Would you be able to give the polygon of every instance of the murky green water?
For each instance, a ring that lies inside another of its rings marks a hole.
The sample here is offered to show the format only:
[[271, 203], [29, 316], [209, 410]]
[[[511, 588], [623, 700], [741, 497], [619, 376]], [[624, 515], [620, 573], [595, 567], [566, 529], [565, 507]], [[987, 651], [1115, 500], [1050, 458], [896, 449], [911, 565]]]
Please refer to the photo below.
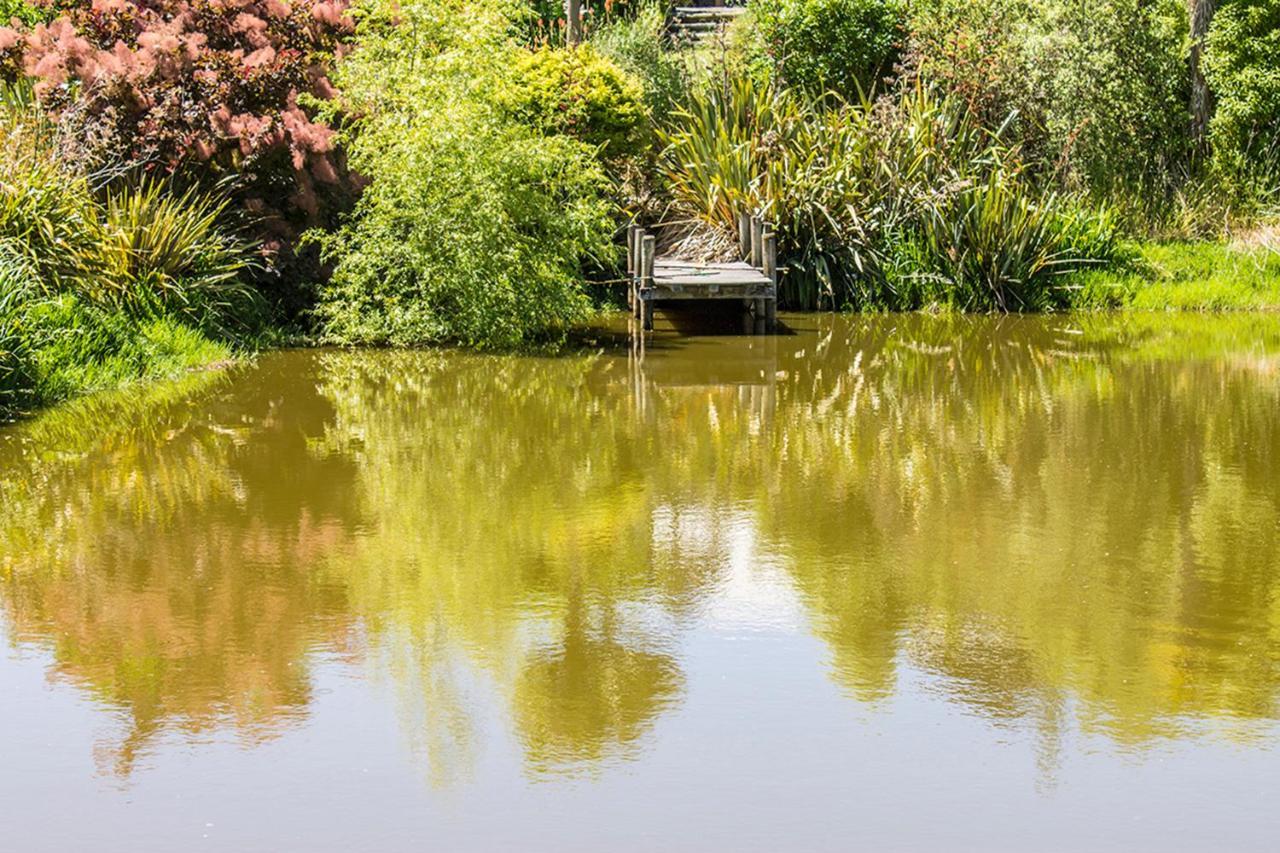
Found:
[[641, 355], [624, 347], [560, 359], [384, 352], [270, 354], [251, 367], [66, 407], [0, 436], [0, 848], [17, 851], [785, 850], [1275, 850], [1280, 821], [1280, 317], [911, 318], [791, 317], [792, 334], [773, 338], [660, 334]]

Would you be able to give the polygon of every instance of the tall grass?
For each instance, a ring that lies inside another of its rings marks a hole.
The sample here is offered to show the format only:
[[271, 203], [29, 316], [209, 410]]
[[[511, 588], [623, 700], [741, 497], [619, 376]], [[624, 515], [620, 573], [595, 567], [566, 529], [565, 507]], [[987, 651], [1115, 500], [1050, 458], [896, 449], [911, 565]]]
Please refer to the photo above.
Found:
[[938, 303], [971, 310], [1016, 310], [1063, 305], [1068, 295], [1052, 285], [1059, 274], [1108, 259], [1115, 250], [1112, 221], [1069, 197], [1039, 192], [1023, 174], [1017, 150], [1003, 142], [1003, 130], [985, 130], [963, 106], [916, 86], [888, 100], [848, 102], [832, 96], [811, 98], [742, 78], [710, 92], [696, 93], [664, 133], [663, 177], [681, 215], [695, 218], [710, 230], [731, 231], [740, 211], [762, 214], [777, 227], [787, 271], [780, 294], [785, 303], [798, 308], [841, 307], [910, 309]]
[[94, 256], [98, 249], [98, 212], [86, 181], [69, 176], [60, 164], [51, 129], [41, 116], [14, 97], [0, 107], [0, 147], [0, 237], [10, 254], [19, 256], [32, 266], [40, 283], [51, 290], [69, 289], [92, 274]]
[[158, 182], [96, 192], [87, 176], [69, 172], [62, 163], [52, 130], [24, 97], [0, 93], [0, 305], [0, 418], [8, 418], [34, 406], [146, 376], [166, 375], [230, 355], [228, 346], [209, 337], [243, 343], [261, 318], [260, 299], [241, 277], [255, 263], [252, 247], [235, 237], [223, 224], [227, 210], [221, 201], [193, 192], [174, 193]]
[[175, 313], [219, 335], [233, 337], [257, 318], [261, 310], [259, 296], [244, 276], [255, 264], [250, 246], [221, 228], [227, 217], [227, 202], [190, 190], [174, 194], [164, 183], [147, 182], [138, 187], [108, 192], [97, 229], [99, 236], [99, 271], [88, 283], [94, 296], [102, 302], [153, 315]]
[[0, 421], [7, 420], [23, 407], [29, 397], [33, 381], [30, 360], [31, 342], [23, 333], [21, 318], [24, 305], [30, 294], [34, 273], [29, 259], [14, 250], [13, 246], [6, 242], [0, 244]]

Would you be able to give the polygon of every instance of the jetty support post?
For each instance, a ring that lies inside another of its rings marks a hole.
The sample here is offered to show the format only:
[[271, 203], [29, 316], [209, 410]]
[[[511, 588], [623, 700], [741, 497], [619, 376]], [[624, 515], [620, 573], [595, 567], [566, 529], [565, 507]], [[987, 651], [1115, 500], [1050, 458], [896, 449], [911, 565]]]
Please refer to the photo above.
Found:
[[[749, 264], [758, 269], [762, 269], [764, 264], [763, 253], [764, 222], [759, 216], [752, 216], [750, 222], [750, 247]], [[766, 300], [758, 296], [751, 301], [755, 322], [755, 330], [757, 334], [762, 333], [767, 308], [765, 304]]]
[[763, 222], [761, 218], [752, 216], [750, 223], [750, 256], [749, 261], [750, 265], [757, 268], [761, 268], [763, 264], [762, 245], [762, 240], [764, 228]]
[[[641, 266], [640, 289], [637, 297], [643, 297], [645, 289], [651, 289], [653, 285], [656, 248], [656, 238], [651, 235], [644, 235], [641, 242]], [[654, 308], [652, 298], [640, 298], [642, 321], [642, 327], [644, 331], [652, 331], [654, 326]]]
[[771, 231], [765, 231], [762, 237], [763, 259], [763, 273], [770, 279], [772, 295], [766, 302], [766, 322], [768, 330], [772, 331], [776, 329], [777, 321], [778, 284], [777, 259], [777, 244], [776, 235]]
[[626, 232], [626, 251], [627, 291], [628, 306], [634, 313], [636, 296], [636, 285], [635, 281], [637, 256], [636, 241], [636, 232], [640, 229], [636, 223], [629, 223]]

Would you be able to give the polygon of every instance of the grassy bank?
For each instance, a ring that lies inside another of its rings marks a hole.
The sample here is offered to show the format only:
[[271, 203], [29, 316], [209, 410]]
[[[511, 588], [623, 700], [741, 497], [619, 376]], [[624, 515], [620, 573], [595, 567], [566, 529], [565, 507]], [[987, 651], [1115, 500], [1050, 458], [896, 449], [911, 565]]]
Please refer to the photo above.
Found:
[[1091, 271], [1076, 276], [1071, 282], [1075, 292], [1073, 306], [1079, 308], [1118, 308], [1122, 309], [1207, 311], [1228, 310], [1280, 310], [1280, 252], [1266, 241], [1251, 238], [1230, 242], [1201, 241], [1144, 243], [1136, 247], [1132, 259], [1113, 268]]
[[260, 299], [244, 278], [254, 265], [252, 249], [225, 227], [225, 204], [212, 197], [147, 180], [117, 187], [97, 188], [89, 175], [65, 169], [58, 137], [42, 117], [22, 102], [9, 101], [0, 106], [0, 382], [0, 420], [13, 418], [45, 405], [140, 380], [172, 377], [190, 369], [229, 359], [262, 332]]
[[29, 304], [0, 316], [0, 422], [33, 412], [37, 409], [86, 394], [118, 388], [134, 382], [172, 379], [187, 372], [234, 359], [238, 354], [230, 345], [210, 339], [197, 330], [167, 318], [138, 321], [101, 312], [67, 297]]

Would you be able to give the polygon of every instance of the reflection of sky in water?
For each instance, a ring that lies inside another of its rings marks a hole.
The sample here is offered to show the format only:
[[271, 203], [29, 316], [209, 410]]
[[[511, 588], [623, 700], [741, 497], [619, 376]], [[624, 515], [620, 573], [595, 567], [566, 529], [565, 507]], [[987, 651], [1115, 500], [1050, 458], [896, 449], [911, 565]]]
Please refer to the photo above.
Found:
[[706, 627], [716, 631], [732, 634], [738, 631], [766, 630], [796, 633], [806, 630], [806, 618], [794, 587], [784, 569], [768, 553], [762, 553], [752, 516], [746, 511], [730, 511], [718, 519], [707, 509], [695, 507], [675, 508], [663, 505], [653, 513], [654, 549], [678, 552], [682, 558], [717, 565], [717, 583], [707, 594], [702, 607]]
[[253, 368], [69, 407], [0, 435], [0, 634], [0, 727], [10, 735], [0, 749], [0, 834], [25, 850], [310, 849], [853, 849], [1269, 849], [1275, 837], [1280, 664], [1280, 318], [1243, 317], [1140, 319], [805, 318], [794, 337], [657, 339], [646, 353], [527, 360], [433, 353], [297, 353], [266, 356]]

